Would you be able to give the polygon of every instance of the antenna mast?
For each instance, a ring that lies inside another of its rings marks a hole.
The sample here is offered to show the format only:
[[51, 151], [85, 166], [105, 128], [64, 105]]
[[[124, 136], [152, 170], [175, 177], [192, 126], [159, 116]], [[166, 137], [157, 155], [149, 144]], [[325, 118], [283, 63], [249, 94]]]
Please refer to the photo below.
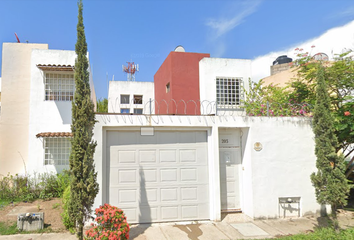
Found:
[[127, 62], [128, 66], [122, 65], [122, 68], [123, 72], [127, 73], [127, 81], [135, 81], [135, 73], [139, 71], [139, 66], [138, 64], [134, 64], [134, 62]]

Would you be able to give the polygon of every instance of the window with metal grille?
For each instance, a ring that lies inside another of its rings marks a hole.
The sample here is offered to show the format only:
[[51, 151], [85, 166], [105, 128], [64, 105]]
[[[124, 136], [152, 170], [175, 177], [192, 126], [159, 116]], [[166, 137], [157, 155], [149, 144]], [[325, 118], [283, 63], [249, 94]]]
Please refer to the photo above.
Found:
[[243, 98], [242, 90], [243, 82], [241, 78], [217, 78], [216, 81], [216, 94], [217, 104], [220, 105], [240, 105], [241, 101]]
[[74, 76], [71, 72], [71, 74], [53, 73], [46, 73], [45, 76], [45, 100], [50, 101], [72, 101], [73, 99], [75, 87]]
[[128, 95], [120, 95], [120, 103], [123, 104], [129, 104], [129, 103], [130, 99], [129, 101], [130, 96]]
[[69, 165], [69, 159], [71, 148], [71, 139], [66, 137], [62, 137], [58, 138], [54, 137], [49, 137], [51, 138], [44, 138], [44, 151], [45, 149], [44, 164], [47, 165]]

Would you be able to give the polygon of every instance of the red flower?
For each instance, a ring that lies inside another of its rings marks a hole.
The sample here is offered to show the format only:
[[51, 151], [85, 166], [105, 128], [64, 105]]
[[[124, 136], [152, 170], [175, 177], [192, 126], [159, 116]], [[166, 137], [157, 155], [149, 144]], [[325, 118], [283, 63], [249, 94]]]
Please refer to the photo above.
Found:
[[348, 111], [345, 111], [344, 114], [346, 116], [348, 116], [352, 114]]

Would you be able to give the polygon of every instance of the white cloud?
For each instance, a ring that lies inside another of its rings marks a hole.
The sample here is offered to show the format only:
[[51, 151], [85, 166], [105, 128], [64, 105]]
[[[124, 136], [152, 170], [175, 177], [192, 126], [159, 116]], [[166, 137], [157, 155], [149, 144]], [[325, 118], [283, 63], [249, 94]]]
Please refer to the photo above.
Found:
[[[321, 52], [327, 54], [329, 58], [333, 58], [335, 54], [342, 53], [344, 49], [354, 49], [354, 20], [345, 25], [331, 29], [326, 32], [318, 37], [308, 40], [302, 43], [297, 43], [292, 45], [285, 49], [278, 51], [269, 53], [265, 55], [257, 57], [252, 61], [252, 81], [258, 81], [261, 79], [270, 75], [270, 67], [272, 63], [278, 56], [283, 55], [287, 55], [295, 60], [296, 56], [294, 49], [297, 48], [303, 48], [305, 52], [308, 51], [311, 55]], [[310, 48], [313, 44], [316, 48]]]
[[247, 1], [241, 2], [241, 6], [237, 4], [237, 8], [240, 8], [240, 11], [234, 16], [230, 18], [225, 18], [223, 15], [221, 18], [217, 19], [209, 19], [206, 23], [206, 25], [213, 29], [214, 32], [215, 30], [215, 38], [217, 38], [233, 29], [242, 23], [246, 17], [255, 12], [257, 8], [261, 1], [257, 0], [259, 1]]

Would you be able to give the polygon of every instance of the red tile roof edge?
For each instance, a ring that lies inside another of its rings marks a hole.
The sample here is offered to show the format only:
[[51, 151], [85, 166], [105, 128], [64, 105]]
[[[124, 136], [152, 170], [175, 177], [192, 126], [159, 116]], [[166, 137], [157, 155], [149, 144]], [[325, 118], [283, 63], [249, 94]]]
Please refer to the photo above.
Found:
[[35, 136], [38, 138], [43, 137], [73, 137], [73, 134], [70, 132], [45, 132], [41, 133], [39, 133]]

